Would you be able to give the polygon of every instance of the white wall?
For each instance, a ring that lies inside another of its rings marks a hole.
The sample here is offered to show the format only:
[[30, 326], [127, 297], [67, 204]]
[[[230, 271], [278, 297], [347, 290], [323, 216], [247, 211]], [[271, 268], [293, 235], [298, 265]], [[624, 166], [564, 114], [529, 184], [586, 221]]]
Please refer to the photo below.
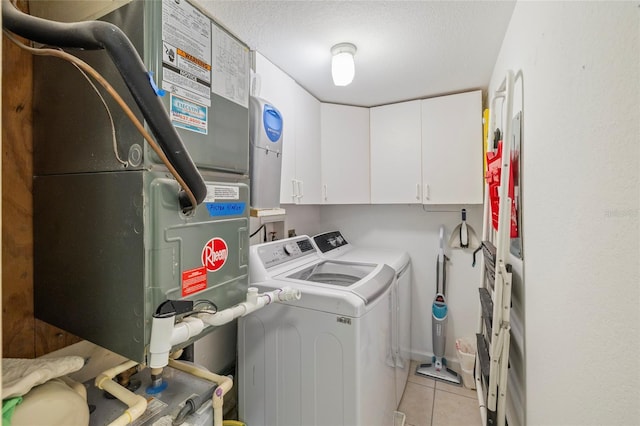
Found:
[[524, 110], [523, 161], [523, 211], [525, 296], [527, 425], [640, 425], [640, 246], [639, 229], [640, 185], [640, 10], [638, 2], [518, 2], [491, 80], [491, 93], [503, 78], [507, 69], [524, 72], [524, 96], [520, 101]]
[[301, 205], [285, 204], [281, 206], [287, 211], [285, 225], [286, 231], [294, 229], [297, 235], [307, 235], [312, 236], [324, 231], [320, 222], [320, 212], [321, 206], [311, 205]]
[[[431, 333], [431, 304], [435, 295], [436, 275], [436, 261], [439, 244], [439, 228], [441, 224], [445, 226], [447, 243], [451, 232], [460, 222], [459, 208], [467, 207], [467, 221], [476, 230], [479, 238], [481, 232], [482, 206], [431, 206], [381, 205], [293, 206], [286, 205], [288, 226], [294, 223], [298, 235], [305, 234], [311, 235], [337, 229], [341, 231], [349, 242], [357, 246], [368, 247], [383, 247], [406, 250], [410, 255], [413, 267], [412, 344], [413, 359], [428, 361], [433, 353]], [[456, 337], [473, 337], [476, 331], [479, 310], [477, 288], [480, 282], [480, 269], [472, 266], [471, 250], [451, 250], [446, 247], [445, 252], [451, 258], [447, 271], [447, 300], [450, 314], [448, 322], [446, 356], [453, 364], [457, 363], [455, 341]], [[426, 211], [435, 209], [448, 211]]]

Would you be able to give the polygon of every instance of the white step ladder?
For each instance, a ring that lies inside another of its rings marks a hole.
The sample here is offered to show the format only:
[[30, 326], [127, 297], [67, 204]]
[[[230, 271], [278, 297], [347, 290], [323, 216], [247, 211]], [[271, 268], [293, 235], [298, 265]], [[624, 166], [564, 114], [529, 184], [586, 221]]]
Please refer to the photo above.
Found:
[[499, 195], [499, 210], [497, 231], [493, 229], [488, 185], [485, 185], [484, 213], [480, 264], [482, 275], [479, 296], [481, 306], [477, 338], [477, 354], [475, 376], [482, 421], [485, 426], [504, 426], [506, 421], [506, 407], [511, 327], [510, 321], [511, 307], [512, 275], [509, 260], [511, 224], [511, 205], [512, 201], [509, 197], [509, 185], [511, 161], [511, 139], [512, 131], [511, 118], [513, 114], [513, 88], [516, 79], [521, 78], [521, 73], [515, 78], [512, 71], [508, 71], [506, 77], [491, 98], [489, 123], [488, 127], [490, 137], [494, 134], [496, 125], [495, 112], [499, 103], [506, 118], [503, 135]]

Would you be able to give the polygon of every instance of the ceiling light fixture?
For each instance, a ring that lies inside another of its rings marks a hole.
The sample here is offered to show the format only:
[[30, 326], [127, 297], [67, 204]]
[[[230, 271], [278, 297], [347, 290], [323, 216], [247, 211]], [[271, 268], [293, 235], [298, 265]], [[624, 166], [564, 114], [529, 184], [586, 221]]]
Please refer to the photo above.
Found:
[[334, 45], [331, 49], [332, 57], [332, 77], [335, 86], [347, 86], [352, 82], [355, 73], [354, 56], [356, 52], [356, 46], [350, 43], [342, 43]]

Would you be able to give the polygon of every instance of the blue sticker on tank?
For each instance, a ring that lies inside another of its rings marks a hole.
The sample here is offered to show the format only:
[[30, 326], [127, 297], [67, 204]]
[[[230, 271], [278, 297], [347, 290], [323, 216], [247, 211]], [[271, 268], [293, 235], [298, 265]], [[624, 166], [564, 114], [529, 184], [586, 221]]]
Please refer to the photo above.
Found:
[[246, 206], [246, 202], [224, 203], [219, 203], [214, 202], [210, 203], [205, 203], [207, 209], [211, 217], [220, 216], [228, 216], [241, 215], [244, 213]]
[[198, 133], [204, 134], [208, 134], [208, 111], [207, 107], [173, 95], [171, 95], [171, 103], [170, 114], [171, 120], [175, 127], [177, 127]]
[[276, 142], [280, 139], [282, 132], [283, 126], [283, 122], [282, 117], [280, 113], [276, 108], [268, 104], [264, 106], [263, 115], [263, 122], [264, 128], [268, 138], [272, 142]]

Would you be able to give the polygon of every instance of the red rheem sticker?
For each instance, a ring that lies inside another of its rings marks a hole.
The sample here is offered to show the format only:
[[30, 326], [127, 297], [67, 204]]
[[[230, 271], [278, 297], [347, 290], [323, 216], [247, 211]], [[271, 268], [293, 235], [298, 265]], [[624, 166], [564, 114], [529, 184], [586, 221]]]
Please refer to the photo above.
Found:
[[203, 266], [197, 268], [185, 271], [182, 272], [182, 297], [184, 297], [203, 290], [207, 288], [207, 275], [206, 268]]
[[214, 272], [220, 269], [226, 262], [228, 255], [228, 247], [226, 242], [222, 238], [215, 237], [208, 241], [203, 248], [201, 257], [203, 266], [205, 267], [207, 271]]

